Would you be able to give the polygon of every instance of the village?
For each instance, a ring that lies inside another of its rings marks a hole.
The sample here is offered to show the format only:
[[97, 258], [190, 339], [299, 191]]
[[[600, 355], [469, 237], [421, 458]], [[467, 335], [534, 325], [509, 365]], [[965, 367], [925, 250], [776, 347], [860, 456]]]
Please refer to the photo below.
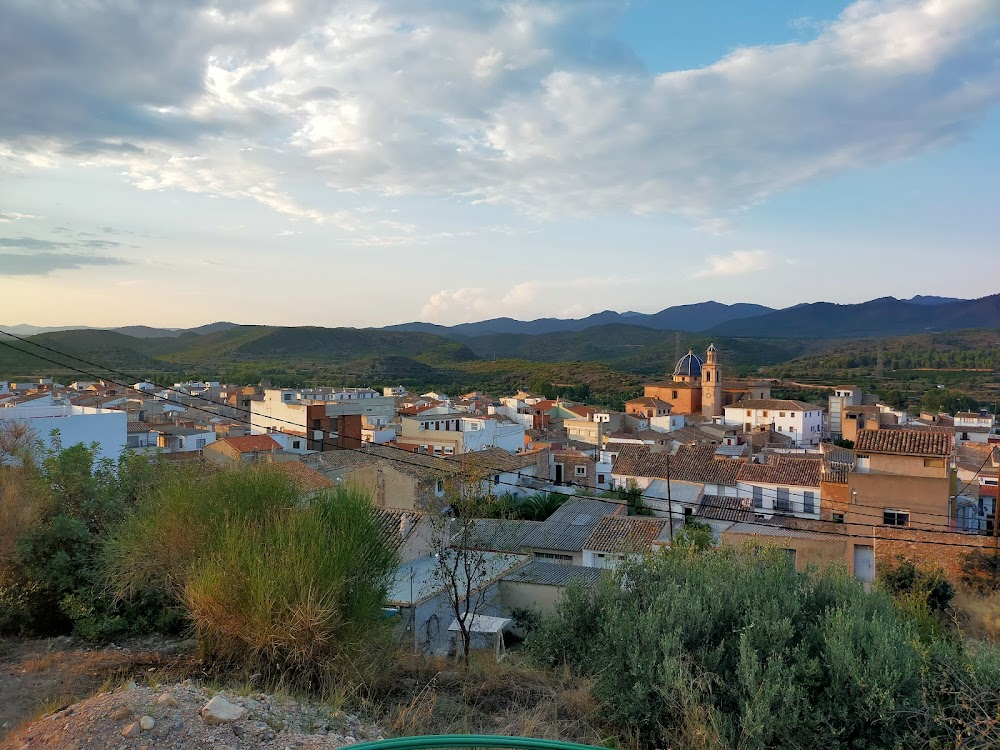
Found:
[[880, 561], [899, 557], [938, 564], [956, 581], [966, 549], [994, 546], [1000, 435], [992, 413], [908, 414], [851, 385], [830, 385], [826, 404], [771, 398], [771, 382], [727, 378], [714, 344], [702, 356], [690, 351], [620, 413], [522, 391], [511, 395], [410, 393], [404, 388], [281, 388], [202, 382], [120, 384], [104, 380], [58, 384], [44, 377], [0, 383], [0, 421], [26, 424], [52, 446], [94, 445], [99, 456], [116, 459], [123, 451], [222, 467], [256, 463], [273, 464], [307, 496], [336, 487], [356, 487], [368, 494], [401, 559], [387, 606], [420, 653], [454, 653], [456, 627], [448, 628], [449, 598], [434, 570], [434, 517], [456, 489], [504, 500], [511, 508], [534, 497], [546, 511], [480, 519], [449, 542], [480, 554], [480, 572], [467, 584], [477, 592], [476, 628], [495, 635], [510, 625], [512, 612], [526, 607], [549, 613], [571, 580], [593, 586], [603, 570], [671, 544], [684, 529], [703, 528], [714, 546], [752, 544], [782, 549], [797, 570], [839, 564], [870, 586]]

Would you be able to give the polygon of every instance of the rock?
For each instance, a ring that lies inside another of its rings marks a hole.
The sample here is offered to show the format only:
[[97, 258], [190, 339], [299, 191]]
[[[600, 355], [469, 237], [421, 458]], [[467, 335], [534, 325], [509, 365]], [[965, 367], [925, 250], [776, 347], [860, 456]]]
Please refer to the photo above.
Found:
[[179, 703], [171, 693], [163, 693], [156, 698], [156, 704], [168, 707], [176, 707]]
[[210, 700], [201, 710], [201, 717], [206, 724], [213, 725], [231, 723], [240, 719], [247, 711], [243, 708], [232, 704], [224, 698], [218, 695]]
[[130, 717], [133, 715], [133, 710], [126, 706], [120, 706], [110, 713], [110, 718], [115, 721], [120, 721]]
[[138, 737], [142, 732], [139, 722], [132, 722], [121, 730], [121, 736], [128, 739]]
[[145, 731], [151, 730], [155, 725], [155, 720], [150, 716], [144, 715], [139, 722], [141, 729]]
[[125, 692], [129, 692], [133, 691], [137, 689], [137, 684], [131, 680], [124, 685], [123, 684], [122, 691]]

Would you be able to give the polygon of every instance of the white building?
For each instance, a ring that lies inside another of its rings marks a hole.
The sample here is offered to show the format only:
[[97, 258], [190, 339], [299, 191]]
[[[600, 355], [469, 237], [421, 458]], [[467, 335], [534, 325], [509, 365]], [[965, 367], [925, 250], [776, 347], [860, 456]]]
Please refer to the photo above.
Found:
[[347, 443], [338, 447], [359, 447], [362, 440], [362, 421], [378, 417], [390, 419], [395, 415], [395, 399], [366, 388], [316, 388], [300, 389], [289, 388], [285, 389], [265, 389], [263, 400], [250, 402], [251, 433], [264, 434], [286, 431], [305, 432], [312, 448], [327, 448], [344, 433]]
[[749, 462], [742, 465], [737, 475], [737, 494], [739, 498], [749, 501], [755, 514], [767, 518], [777, 515], [816, 519], [820, 517], [820, 494], [821, 460], [808, 458], [790, 458], [771, 456], [765, 464]]
[[740, 426], [747, 433], [759, 427], [769, 427], [775, 432], [788, 436], [798, 445], [817, 445], [821, 442], [824, 432], [823, 407], [813, 404], [792, 400], [770, 399], [744, 399], [743, 401], [725, 407], [725, 424]]
[[398, 385], [396, 386], [388, 386], [383, 388], [383, 396], [393, 398], [402, 398], [408, 396], [408, 391], [403, 385]]
[[683, 428], [686, 423], [684, 414], [670, 414], [662, 416], [655, 416], [649, 419], [649, 428], [659, 432], [671, 432]]
[[21, 405], [0, 409], [0, 421], [27, 421], [48, 448], [59, 446], [66, 448], [82, 443], [88, 446], [96, 444], [98, 458], [117, 459], [127, 444], [127, 412], [90, 407], [82, 407], [65, 404], [37, 404], [33, 402]]

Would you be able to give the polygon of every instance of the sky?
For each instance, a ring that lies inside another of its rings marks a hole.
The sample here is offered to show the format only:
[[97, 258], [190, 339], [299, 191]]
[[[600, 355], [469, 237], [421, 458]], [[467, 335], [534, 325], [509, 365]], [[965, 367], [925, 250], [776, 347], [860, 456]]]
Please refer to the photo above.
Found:
[[782, 307], [821, 300], [842, 303], [926, 293], [975, 299], [1000, 290], [1000, 3], [996, 0], [703, 0], [388, 1], [360, 0], [3, 0], [0, 11], [0, 324], [194, 326], [218, 320], [273, 325], [374, 326], [416, 320], [447, 324], [496, 317], [582, 316], [605, 309], [647, 312], [710, 299]]

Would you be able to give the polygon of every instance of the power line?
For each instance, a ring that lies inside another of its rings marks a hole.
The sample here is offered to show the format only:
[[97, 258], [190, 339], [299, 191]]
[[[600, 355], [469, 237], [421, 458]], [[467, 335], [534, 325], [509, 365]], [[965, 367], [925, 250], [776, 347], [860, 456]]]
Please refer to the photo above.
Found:
[[[944, 542], [936, 542], [914, 539], [886, 537], [879, 537], [875, 535], [864, 535], [839, 532], [828, 532], [834, 534], [850, 538], [871, 539], [890, 541], [905, 541], [923, 544], [958, 547], [979, 548], [979, 545], [959, 544]], [[0, 345], [4, 346], [13, 350], [74, 371], [90, 377], [100, 378], [100, 375], [34, 353], [25, 351], [0, 340]], [[829, 521], [822, 519], [802, 519], [797, 516], [773, 512], [772, 516], [808, 521], [812, 523], [819, 523], [834, 524], [839, 527], [846, 525], [855, 526], [867, 526], [867, 524], [861, 524], [853, 522], [846, 524], [836, 521]], [[410, 461], [406, 461], [401, 458], [392, 458], [385, 456], [378, 456], [382, 459], [426, 469], [425, 465]], [[203, 408], [188, 405], [165, 398], [159, 397], [164, 401], [218, 416], [216, 413]], [[63, 353], [48, 347], [42, 347], [64, 356], [104, 369], [101, 365], [94, 364], [73, 355]], [[766, 527], [773, 530], [777, 526], [761, 521], [752, 521], [748, 520], [740, 522], [749, 525]], [[361, 448], [352, 448], [336, 446], [335, 450], [347, 450], [369, 455], [373, 455]], [[509, 472], [499, 468], [486, 466], [485, 468], [490, 469], [490, 473], [501, 474]], [[601, 498], [605, 502], [627, 506], [627, 502], [618, 500]], [[201, 397], [197, 397], [214, 405], [223, 406], [229, 405]], [[497, 483], [522, 489], [522, 485], [501, 481]], [[640, 493], [639, 497], [661, 501], [664, 499]], [[129, 385], [105, 378], [106, 381], [127, 388], [132, 388]], [[233, 417], [234, 421], [252, 425], [249, 420]], [[176, 389], [163, 386], [164, 390], [190, 395]], [[575, 487], [583, 487], [587, 489], [593, 489], [573, 482], [567, 482], [568, 485]], [[300, 427], [298, 423], [274, 418], [274, 421], [280, 421]], [[385, 446], [393, 448], [409, 456], [409, 452], [395, 446]], [[947, 532], [931, 532], [934, 533], [963, 533], [955, 531]], [[21, 338], [9, 333], [5, 335], [20, 339]], [[320, 443], [326, 444], [325, 435]], [[875, 509], [877, 506], [863, 506]], [[803, 531], [801, 528], [792, 530]], [[248, 411], [243, 408], [239, 411]], [[670, 513], [672, 514], [672, 502]], [[931, 515], [942, 515], [940, 514], [927, 514]], [[815, 532], [819, 533], [829, 533], [827, 532]]]

